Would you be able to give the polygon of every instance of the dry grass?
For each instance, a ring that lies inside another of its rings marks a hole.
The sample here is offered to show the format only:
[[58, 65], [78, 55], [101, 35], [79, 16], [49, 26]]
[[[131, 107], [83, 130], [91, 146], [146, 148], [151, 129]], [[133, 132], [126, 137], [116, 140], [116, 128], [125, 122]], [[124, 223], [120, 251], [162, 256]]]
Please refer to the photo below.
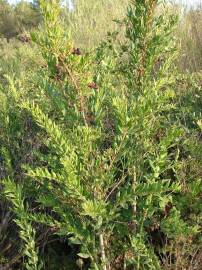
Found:
[[75, 41], [76, 45], [82, 48], [92, 48], [97, 46], [101, 40], [103, 40], [106, 35], [108, 31], [113, 31], [117, 29], [117, 24], [112, 20], [117, 19], [123, 18], [125, 14], [127, 5], [128, 7], [129, 0], [101, 0], [97, 1], [91, 0], [85, 1], [87, 0], [78, 0], [76, 6], [76, 10], [73, 12], [67, 14], [67, 24], [70, 28], [73, 38]]
[[182, 52], [180, 60], [180, 66], [183, 71], [196, 72], [202, 70], [202, 9], [197, 9], [199, 10], [190, 10], [183, 18], [179, 26], [179, 28], [178, 32], [181, 42], [182, 48]]
[[[101, 0], [97, 1], [91, 0], [77, 0], [76, 9], [74, 12], [67, 13], [66, 20], [66, 24], [69, 29], [76, 44], [76, 46], [86, 49], [96, 47], [105, 37], [108, 31], [113, 31], [117, 29], [117, 24], [112, 20], [123, 17], [126, 11], [126, 8], [130, 0], [116, 0], [116, 3], [112, 0]], [[202, 70], [202, 8], [199, 7], [197, 10], [190, 10], [182, 16], [176, 36], [180, 39], [181, 45], [181, 54], [179, 64], [180, 69], [184, 72], [197, 72]], [[181, 13], [181, 8], [176, 6], [170, 9], [180, 13]]]

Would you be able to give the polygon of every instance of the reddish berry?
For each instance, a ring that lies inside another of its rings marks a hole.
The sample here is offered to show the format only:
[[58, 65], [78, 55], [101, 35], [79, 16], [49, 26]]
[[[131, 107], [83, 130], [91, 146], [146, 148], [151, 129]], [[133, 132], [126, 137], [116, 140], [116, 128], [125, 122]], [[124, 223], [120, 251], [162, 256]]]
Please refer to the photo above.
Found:
[[81, 55], [81, 52], [79, 48], [73, 48], [72, 54], [75, 55]]
[[97, 90], [98, 89], [98, 85], [94, 82], [92, 82], [88, 84], [88, 86], [89, 88]]

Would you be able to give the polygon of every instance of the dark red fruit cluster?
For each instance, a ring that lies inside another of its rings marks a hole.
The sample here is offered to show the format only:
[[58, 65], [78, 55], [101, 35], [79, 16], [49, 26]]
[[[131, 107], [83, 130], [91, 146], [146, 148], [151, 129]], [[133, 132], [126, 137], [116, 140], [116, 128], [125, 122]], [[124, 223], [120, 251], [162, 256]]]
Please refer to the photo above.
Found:
[[17, 38], [23, 43], [29, 43], [31, 41], [30, 37], [29, 37], [26, 35], [21, 35]]
[[170, 201], [165, 207], [164, 212], [164, 216], [167, 217], [168, 216], [170, 211], [173, 207], [172, 203]]
[[79, 48], [73, 48], [72, 54], [75, 55], [81, 55], [81, 52]]
[[98, 85], [94, 82], [92, 82], [88, 84], [88, 86], [89, 88], [97, 90], [98, 89]]

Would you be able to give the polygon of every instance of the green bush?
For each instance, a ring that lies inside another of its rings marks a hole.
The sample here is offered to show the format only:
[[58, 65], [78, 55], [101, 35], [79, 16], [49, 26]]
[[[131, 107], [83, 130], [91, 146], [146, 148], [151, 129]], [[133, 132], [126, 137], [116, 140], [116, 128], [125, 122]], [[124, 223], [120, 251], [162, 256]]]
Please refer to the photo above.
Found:
[[[114, 269], [180, 269], [193, 266], [193, 260], [198, 256], [201, 245], [200, 233], [201, 219], [201, 150], [200, 131], [201, 125], [200, 102], [192, 104], [191, 94], [200, 96], [200, 83], [197, 79], [184, 77], [179, 74], [175, 65], [178, 53], [174, 32], [177, 26], [177, 17], [167, 12], [157, 0], [133, 0], [128, 7], [125, 18], [118, 20], [116, 31], [109, 33], [106, 39], [93, 51], [84, 52], [73, 44], [59, 20], [61, 12], [59, 0], [40, 1], [40, 6], [43, 17], [43, 24], [40, 30], [31, 34], [32, 40], [40, 51], [43, 59], [37, 58], [40, 64], [33, 63], [33, 68], [29, 69], [24, 66], [16, 76], [11, 76], [12, 68], [8, 67], [8, 75], [3, 77], [0, 94], [2, 99], [1, 116], [1, 162], [3, 184], [1, 197], [7, 211], [12, 211], [14, 216], [12, 226], [18, 230], [18, 255], [23, 258], [23, 269], [49, 269], [48, 261], [43, 255], [38, 239], [43, 239], [44, 232], [57, 235], [76, 250], [73, 256], [80, 268], [107, 270]], [[185, 97], [178, 89], [182, 89], [181, 85], [189, 89]], [[71, 269], [58, 266], [56, 258], [52, 269]], [[37, 49], [27, 48], [33, 53], [31, 60], [35, 59]], [[155, 12], [158, 5], [163, 9], [161, 13]], [[0, 258], [3, 262], [6, 256], [2, 253]], [[49, 245], [46, 239], [44, 245]], [[76, 269], [75, 263], [72, 269]]]
[[27, 31], [39, 25], [40, 20], [40, 15], [38, 11], [31, 3], [27, 3], [26, 1], [21, 1], [15, 5], [10, 5], [7, 0], [0, 0], [0, 37], [7, 38], [5, 39], [9, 40], [17, 36], [25, 31]]

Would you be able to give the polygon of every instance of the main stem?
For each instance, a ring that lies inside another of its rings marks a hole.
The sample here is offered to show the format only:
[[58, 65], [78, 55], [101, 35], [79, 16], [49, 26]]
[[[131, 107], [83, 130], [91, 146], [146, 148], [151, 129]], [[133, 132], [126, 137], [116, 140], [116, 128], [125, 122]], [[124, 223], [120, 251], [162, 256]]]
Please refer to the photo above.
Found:
[[104, 237], [102, 232], [99, 236], [100, 245], [101, 255], [101, 259], [103, 267], [103, 270], [107, 270], [106, 259], [105, 249], [104, 242]]
[[[137, 224], [136, 224], [137, 208], [137, 198], [135, 195], [134, 200], [132, 205], [133, 219], [134, 227], [134, 231], [136, 231], [137, 227], [136, 229]], [[134, 167], [134, 173], [132, 186], [134, 191], [135, 191], [137, 185], [136, 170]]]

